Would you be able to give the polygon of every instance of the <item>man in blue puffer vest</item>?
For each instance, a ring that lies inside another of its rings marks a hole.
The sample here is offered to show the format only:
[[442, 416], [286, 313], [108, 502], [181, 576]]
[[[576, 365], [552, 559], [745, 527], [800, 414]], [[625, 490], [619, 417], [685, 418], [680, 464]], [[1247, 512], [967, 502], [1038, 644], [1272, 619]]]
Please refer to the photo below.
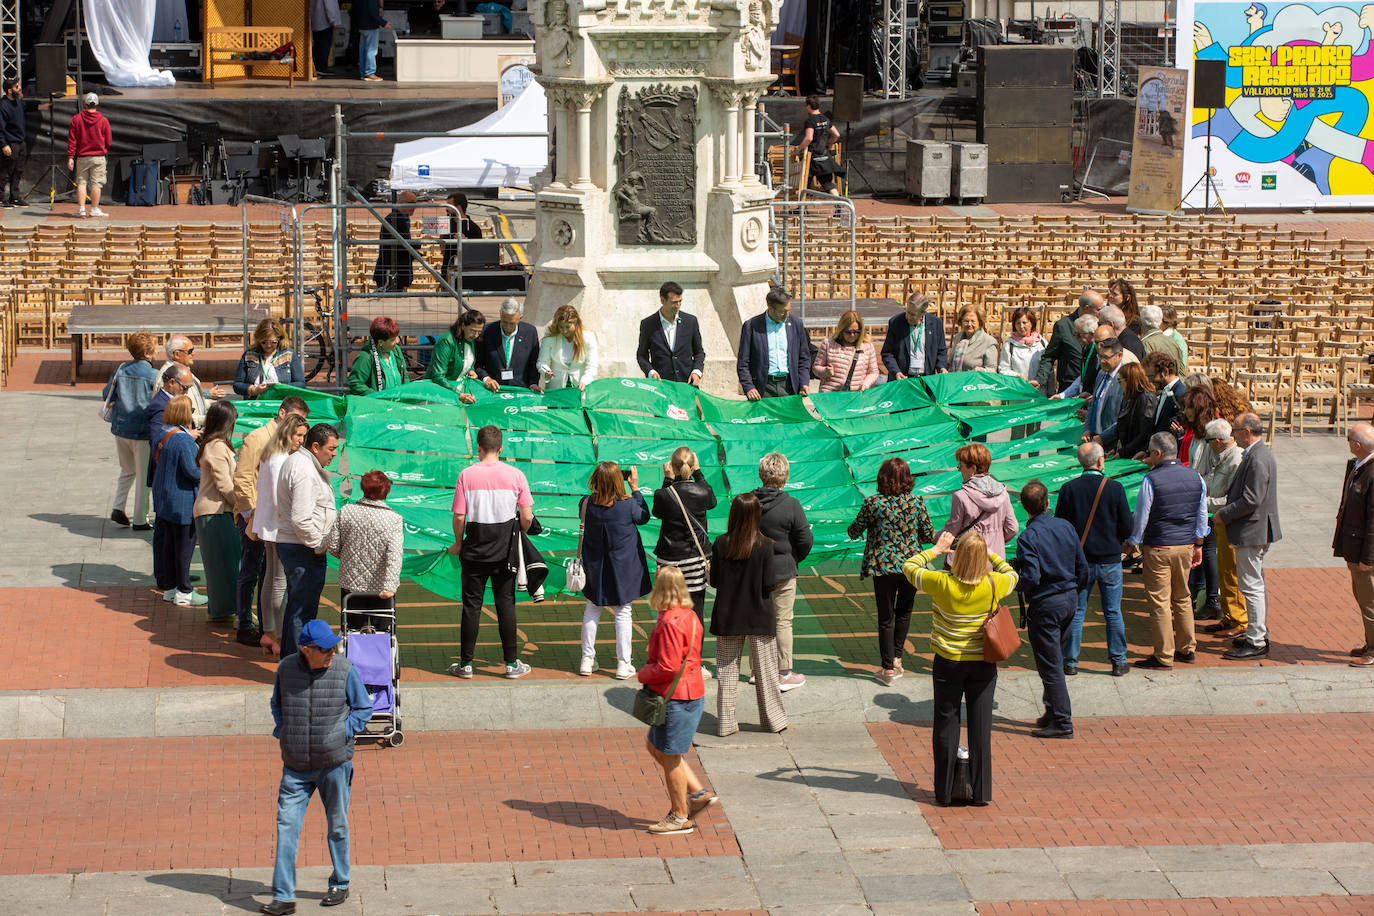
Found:
[[328, 844], [333, 868], [323, 906], [341, 905], [348, 898], [350, 875], [348, 809], [353, 771], [354, 736], [365, 727], [374, 709], [363, 682], [348, 659], [333, 652], [340, 640], [324, 620], [314, 619], [301, 628], [298, 652], [281, 659], [270, 704], [275, 724], [273, 736], [280, 740], [283, 763], [278, 802], [276, 859], [273, 880], [273, 899], [261, 907], [262, 913], [278, 916], [295, 913], [296, 865], [299, 835], [309, 799], [317, 789], [326, 811]]

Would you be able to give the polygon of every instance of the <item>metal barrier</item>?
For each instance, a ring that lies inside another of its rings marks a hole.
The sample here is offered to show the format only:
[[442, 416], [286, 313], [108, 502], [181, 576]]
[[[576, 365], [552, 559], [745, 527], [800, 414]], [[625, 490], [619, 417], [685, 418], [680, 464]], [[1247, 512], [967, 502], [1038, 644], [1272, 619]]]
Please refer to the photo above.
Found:
[[271, 299], [287, 297], [286, 316], [294, 321], [293, 345], [298, 347], [303, 339], [302, 244], [299, 216], [293, 204], [272, 198], [246, 194], [240, 201], [241, 215], [243, 266], [242, 273], [243, 327], [245, 348], [249, 346], [253, 329], [249, 327], [249, 314], [252, 297], [251, 272], [255, 265], [251, 255], [250, 225], [270, 221], [250, 219], [250, 207], [257, 208], [257, 212], [271, 212], [270, 222], [275, 223], [289, 245], [289, 282], [282, 291], [271, 295]]
[[[778, 257], [778, 246], [773, 250], [779, 266], [779, 281], [784, 287], [795, 286], [798, 292], [793, 297], [799, 299], [800, 318], [805, 322], [808, 236], [807, 211], [824, 208], [839, 209], [847, 213], [847, 219], [842, 220], [847, 226], [849, 237], [849, 282], [848, 295], [851, 310], [857, 297], [856, 244], [856, 212], [852, 201], [844, 197], [807, 188], [803, 190], [801, 200], [774, 200], [771, 205], [772, 219], [780, 225], [782, 256]], [[794, 281], [789, 276], [790, 253], [788, 243], [791, 222], [795, 220], [797, 227], [797, 275]]]

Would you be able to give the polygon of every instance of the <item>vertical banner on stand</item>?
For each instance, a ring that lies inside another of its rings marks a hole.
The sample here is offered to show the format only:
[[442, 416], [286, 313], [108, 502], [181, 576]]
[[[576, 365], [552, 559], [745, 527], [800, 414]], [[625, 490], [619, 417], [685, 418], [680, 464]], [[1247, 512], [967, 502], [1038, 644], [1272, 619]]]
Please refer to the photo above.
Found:
[[1128, 203], [1130, 212], [1169, 212], [1178, 204], [1184, 192], [1184, 128], [1189, 119], [1190, 109], [1187, 96], [1188, 74], [1186, 70], [1141, 66], [1139, 70]]
[[[1369, 117], [1374, 88], [1374, 9], [1363, 0], [1329, 3], [1246, 2], [1242, 0], [1179, 0], [1178, 65], [1193, 71], [1197, 59], [1225, 62], [1225, 106], [1213, 110], [1210, 127], [1215, 187], [1226, 207], [1374, 206], [1374, 122]], [[1203, 174], [1209, 109], [1195, 109], [1186, 123], [1185, 175]], [[1199, 186], [1187, 203], [1201, 205], [1204, 190]]]

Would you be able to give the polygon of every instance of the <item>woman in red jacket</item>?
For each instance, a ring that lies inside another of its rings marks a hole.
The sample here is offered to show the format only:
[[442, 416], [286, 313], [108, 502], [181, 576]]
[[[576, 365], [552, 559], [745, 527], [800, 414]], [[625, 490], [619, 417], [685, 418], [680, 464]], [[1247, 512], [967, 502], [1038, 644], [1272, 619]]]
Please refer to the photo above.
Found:
[[665, 725], [649, 727], [646, 745], [650, 754], [663, 769], [671, 807], [662, 820], [647, 829], [657, 835], [687, 834], [695, 830], [694, 817], [717, 801], [717, 797], [705, 787], [683, 757], [689, 752], [702, 714], [704, 687], [701, 671], [702, 625], [694, 610], [682, 572], [675, 567], [663, 566], [658, 570], [654, 587], [647, 603], [660, 613], [648, 644], [648, 663], [637, 672], [639, 681], [658, 694], [666, 697], [676, 677], [678, 685], [669, 698]]

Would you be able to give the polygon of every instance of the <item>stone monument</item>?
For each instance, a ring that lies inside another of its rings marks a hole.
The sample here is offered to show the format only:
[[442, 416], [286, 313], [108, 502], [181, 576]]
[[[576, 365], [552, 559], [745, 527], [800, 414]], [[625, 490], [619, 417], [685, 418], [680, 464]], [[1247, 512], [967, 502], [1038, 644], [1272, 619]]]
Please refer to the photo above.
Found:
[[640, 376], [635, 360], [638, 323], [658, 307], [657, 288], [668, 279], [685, 287], [684, 308], [699, 319], [708, 360], [703, 387], [717, 394], [739, 394], [733, 359], [741, 321], [764, 310], [764, 298], [776, 266], [767, 242], [771, 193], [758, 179], [754, 159], [754, 111], [758, 98], [772, 81], [768, 39], [777, 24], [777, 0], [530, 0], [529, 9], [536, 31], [538, 79], [547, 92], [553, 140], [550, 165], [537, 192], [535, 262], [526, 308], [526, 318], [542, 328], [559, 305], [571, 303], [581, 311], [584, 326], [598, 334], [602, 375]]

